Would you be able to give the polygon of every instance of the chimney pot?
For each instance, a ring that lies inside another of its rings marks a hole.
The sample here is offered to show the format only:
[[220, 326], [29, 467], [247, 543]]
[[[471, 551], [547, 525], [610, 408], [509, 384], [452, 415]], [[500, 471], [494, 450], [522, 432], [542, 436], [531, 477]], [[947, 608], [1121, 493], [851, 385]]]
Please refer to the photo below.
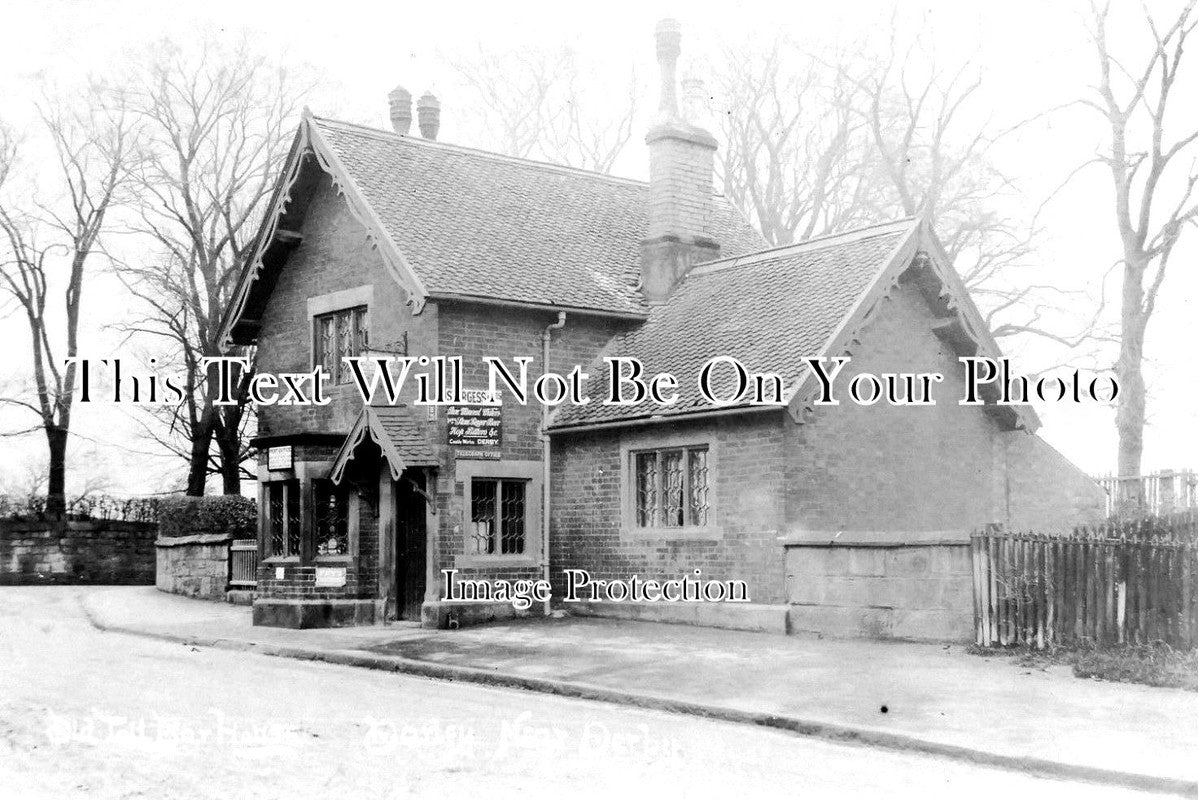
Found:
[[[645, 139], [649, 146], [650, 168], [647, 238], [641, 244], [641, 291], [649, 302], [663, 302], [694, 265], [719, 257], [719, 246], [712, 236], [711, 226], [714, 159], [717, 143], [710, 133], [684, 120], [680, 114], [677, 90], [677, 62], [680, 55], [680, 26], [676, 20], [666, 19], [658, 23], [656, 30], [657, 55], [661, 71], [661, 101], [658, 121]], [[702, 95], [701, 83], [690, 78], [683, 84], [692, 99]]]
[[703, 80], [694, 76], [686, 75], [681, 79], [682, 95], [682, 109], [683, 119], [692, 125], [697, 125], [701, 127], [708, 122], [708, 97]]
[[396, 133], [406, 136], [409, 132], [412, 120], [411, 94], [401, 86], [397, 86], [388, 94], [391, 122]]
[[678, 107], [676, 93], [676, 76], [677, 62], [680, 55], [681, 25], [677, 20], [667, 18], [659, 21], [655, 32], [657, 56], [661, 74], [661, 94], [659, 111], [663, 120], [678, 118]]
[[441, 103], [431, 92], [426, 92], [417, 100], [417, 108], [418, 122], [421, 134], [425, 139], [435, 140], [439, 131]]

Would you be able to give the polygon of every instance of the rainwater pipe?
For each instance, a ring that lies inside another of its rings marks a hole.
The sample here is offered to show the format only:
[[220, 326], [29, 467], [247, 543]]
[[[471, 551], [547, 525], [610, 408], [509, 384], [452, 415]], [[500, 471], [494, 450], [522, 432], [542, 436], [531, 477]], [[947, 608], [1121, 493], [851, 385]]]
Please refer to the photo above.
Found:
[[[543, 478], [542, 483], [542, 576], [545, 581], [550, 581], [550, 509], [551, 505], [550, 488], [550, 439], [548, 431], [550, 408], [547, 404], [543, 404], [541, 433], [543, 450], [542, 455]], [[557, 321], [547, 326], [542, 333], [542, 346], [543, 354], [542, 374], [549, 373], [550, 345], [553, 331], [563, 329], [566, 323], [566, 312], [559, 312]], [[544, 611], [545, 617], [550, 614], [550, 602], [546, 601]]]

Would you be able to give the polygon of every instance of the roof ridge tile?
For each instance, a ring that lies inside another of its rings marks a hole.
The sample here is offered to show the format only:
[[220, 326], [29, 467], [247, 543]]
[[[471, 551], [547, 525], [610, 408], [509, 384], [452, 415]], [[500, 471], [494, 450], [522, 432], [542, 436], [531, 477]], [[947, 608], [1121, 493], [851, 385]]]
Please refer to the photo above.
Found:
[[857, 243], [872, 238], [891, 235], [907, 227], [918, 224], [918, 217], [905, 217], [898, 219], [822, 236], [802, 241], [709, 261], [698, 265], [687, 273], [687, 278], [706, 275], [745, 265], [759, 263], [766, 260], [822, 250], [841, 245]]

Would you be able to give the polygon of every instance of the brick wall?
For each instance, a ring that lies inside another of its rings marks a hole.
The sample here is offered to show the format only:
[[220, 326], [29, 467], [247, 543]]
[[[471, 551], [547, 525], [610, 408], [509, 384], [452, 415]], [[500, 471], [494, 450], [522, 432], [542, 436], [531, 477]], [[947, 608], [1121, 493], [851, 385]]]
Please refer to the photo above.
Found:
[[716, 144], [709, 134], [677, 129], [670, 125], [652, 130], [648, 138], [650, 155], [649, 214], [648, 238], [652, 239], [664, 236], [676, 236], [688, 241], [696, 237], [712, 238], [711, 226], [713, 173]]
[[[860, 334], [860, 343], [837, 381], [841, 405], [817, 407], [805, 424], [787, 424], [789, 500], [787, 519], [792, 531], [968, 531], [998, 520], [993, 497], [993, 441], [999, 426], [983, 408], [958, 406], [964, 385], [963, 369], [951, 347], [931, 333], [932, 313], [917, 290], [903, 285], [882, 301], [873, 319]], [[883, 402], [870, 406], [858, 406], [846, 396], [850, 379], [861, 372], [903, 372], [941, 372], [946, 379], [931, 390], [938, 404], [931, 407], [894, 407]]]
[[[521, 355], [535, 359], [529, 368], [530, 392], [533, 379], [541, 374], [542, 332], [558, 319], [555, 313], [464, 303], [443, 304], [439, 307], [440, 353], [462, 357], [465, 387], [472, 389], [487, 389], [488, 374], [483, 356], [503, 357], [514, 374], [516, 369], [511, 359]], [[444, 414], [439, 414], [435, 437], [445, 465], [438, 501], [439, 544], [436, 571], [458, 566], [456, 557], [466, 552], [465, 532], [471, 510], [466, 506], [464, 482], [455, 480], [456, 462], [447, 442], [447, 425]], [[564, 328], [554, 331], [550, 350], [550, 369], [564, 374], [576, 364], [585, 370], [624, 323], [570, 313]], [[530, 396], [529, 405], [519, 406], [505, 390], [502, 424], [501, 461], [540, 462], [543, 454], [541, 434], [542, 405]], [[503, 578], [540, 577], [538, 565], [463, 568], [470, 577]], [[540, 492], [529, 492], [526, 503], [542, 504]], [[529, 544], [540, 535], [529, 530], [527, 535]]]
[[1002, 434], [1000, 441], [1000, 457], [1005, 457], [1005, 523], [1010, 530], [1067, 531], [1077, 524], [1091, 524], [1101, 521], [1105, 516], [1106, 493], [1098, 484], [1038, 436], [1019, 432]]
[[98, 521], [48, 523], [0, 521], [0, 584], [126, 584], [149, 585], [154, 583], [156, 524]]
[[[933, 314], [919, 291], [901, 284], [885, 299], [859, 335], [852, 361], [838, 378], [842, 405], [818, 408], [801, 425], [783, 413], [762, 412], [695, 422], [557, 436], [554, 441], [553, 574], [569, 567], [585, 568], [598, 578], [675, 575], [698, 566], [709, 577], [748, 579], [752, 599], [759, 603], [791, 603], [791, 628], [825, 633], [927, 639], [959, 639], [969, 636], [972, 610], [968, 534], [990, 523], [1027, 524], [1074, 518], [1096, 503], [1092, 483], [1034, 435], [1004, 431], [990, 411], [956, 404], [964, 392], [964, 374], [955, 352], [932, 332]], [[713, 442], [719, 536], [647, 539], [629, 530], [621, 509], [630, 502], [621, 488], [629, 442], [656, 436]], [[946, 380], [933, 386], [935, 407], [859, 406], [847, 398], [848, 381], [862, 372], [941, 372]]]
[[[364, 229], [324, 177], [310, 204], [302, 231], [304, 239], [283, 268], [264, 313], [258, 342], [257, 363], [262, 372], [304, 372], [311, 371], [313, 330], [307, 303], [309, 298], [365, 286], [374, 286], [369, 321], [370, 346], [388, 350], [399, 350], [405, 334], [410, 355], [437, 355], [437, 307], [429, 303], [419, 315], [413, 315], [405, 293], [388, 271], [376, 249], [369, 244]], [[357, 389], [350, 385], [336, 386], [328, 385], [328, 394], [332, 401], [325, 407], [266, 406], [259, 410], [259, 436], [273, 436], [305, 431], [348, 432], [361, 407]]]
[[[783, 525], [784, 463], [781, 410], [755, 414], [714, 418], [706, 422], [664, 424], [647, 431], [585, 433], [555, 436], [552, 475], [553, 492], [551, 561], [555, 597], [565, 593], [560, 578], [563, 568], [587, 569], [595, 578], [626, 579], [635, 574], [643, 578], [677, 578], [699, 568], [705, 578], [746, 580], [751, 600], [756, 603], [784, 602], [783, 549], [778, 540]], [[719, 460], [712, 477], [715, 500], [715, 523], [710, 532], [684, 535], [646, 535], [624, 524], [623, 504], [632, 502], [621, 491], [621, 481], [627, 474], [621, 453], [629, 447], [652, 447], [656, 436], [709, 444], [711, 457]]]

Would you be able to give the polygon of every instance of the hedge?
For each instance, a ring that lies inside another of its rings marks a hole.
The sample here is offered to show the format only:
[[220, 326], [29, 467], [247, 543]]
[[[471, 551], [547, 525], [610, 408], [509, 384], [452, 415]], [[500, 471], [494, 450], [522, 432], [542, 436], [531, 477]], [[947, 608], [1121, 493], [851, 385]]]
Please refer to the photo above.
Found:
[[[158, 497], [118, 497], [96, 493], [68, 501], [65, 511], [66, 519], [74, 521], [100, 520], [145, 523], [155, 523], [158, 517]], [[33, 494], [17, 496], [0, 494], [0, 519], [18, 521], [41, 521], [47, 519], [46, 509], [48, 498], [44, 495]]]
[[238, 537], [251, 538], [256, 535], [257, 523], [257, 510], [255, 500], [239, 495], [217, 495], [204, 497], [176, 496], [164, 498], [159, 502], [159, 534], [164, 537], [184, 536], [202, 533], [227, 533]]

